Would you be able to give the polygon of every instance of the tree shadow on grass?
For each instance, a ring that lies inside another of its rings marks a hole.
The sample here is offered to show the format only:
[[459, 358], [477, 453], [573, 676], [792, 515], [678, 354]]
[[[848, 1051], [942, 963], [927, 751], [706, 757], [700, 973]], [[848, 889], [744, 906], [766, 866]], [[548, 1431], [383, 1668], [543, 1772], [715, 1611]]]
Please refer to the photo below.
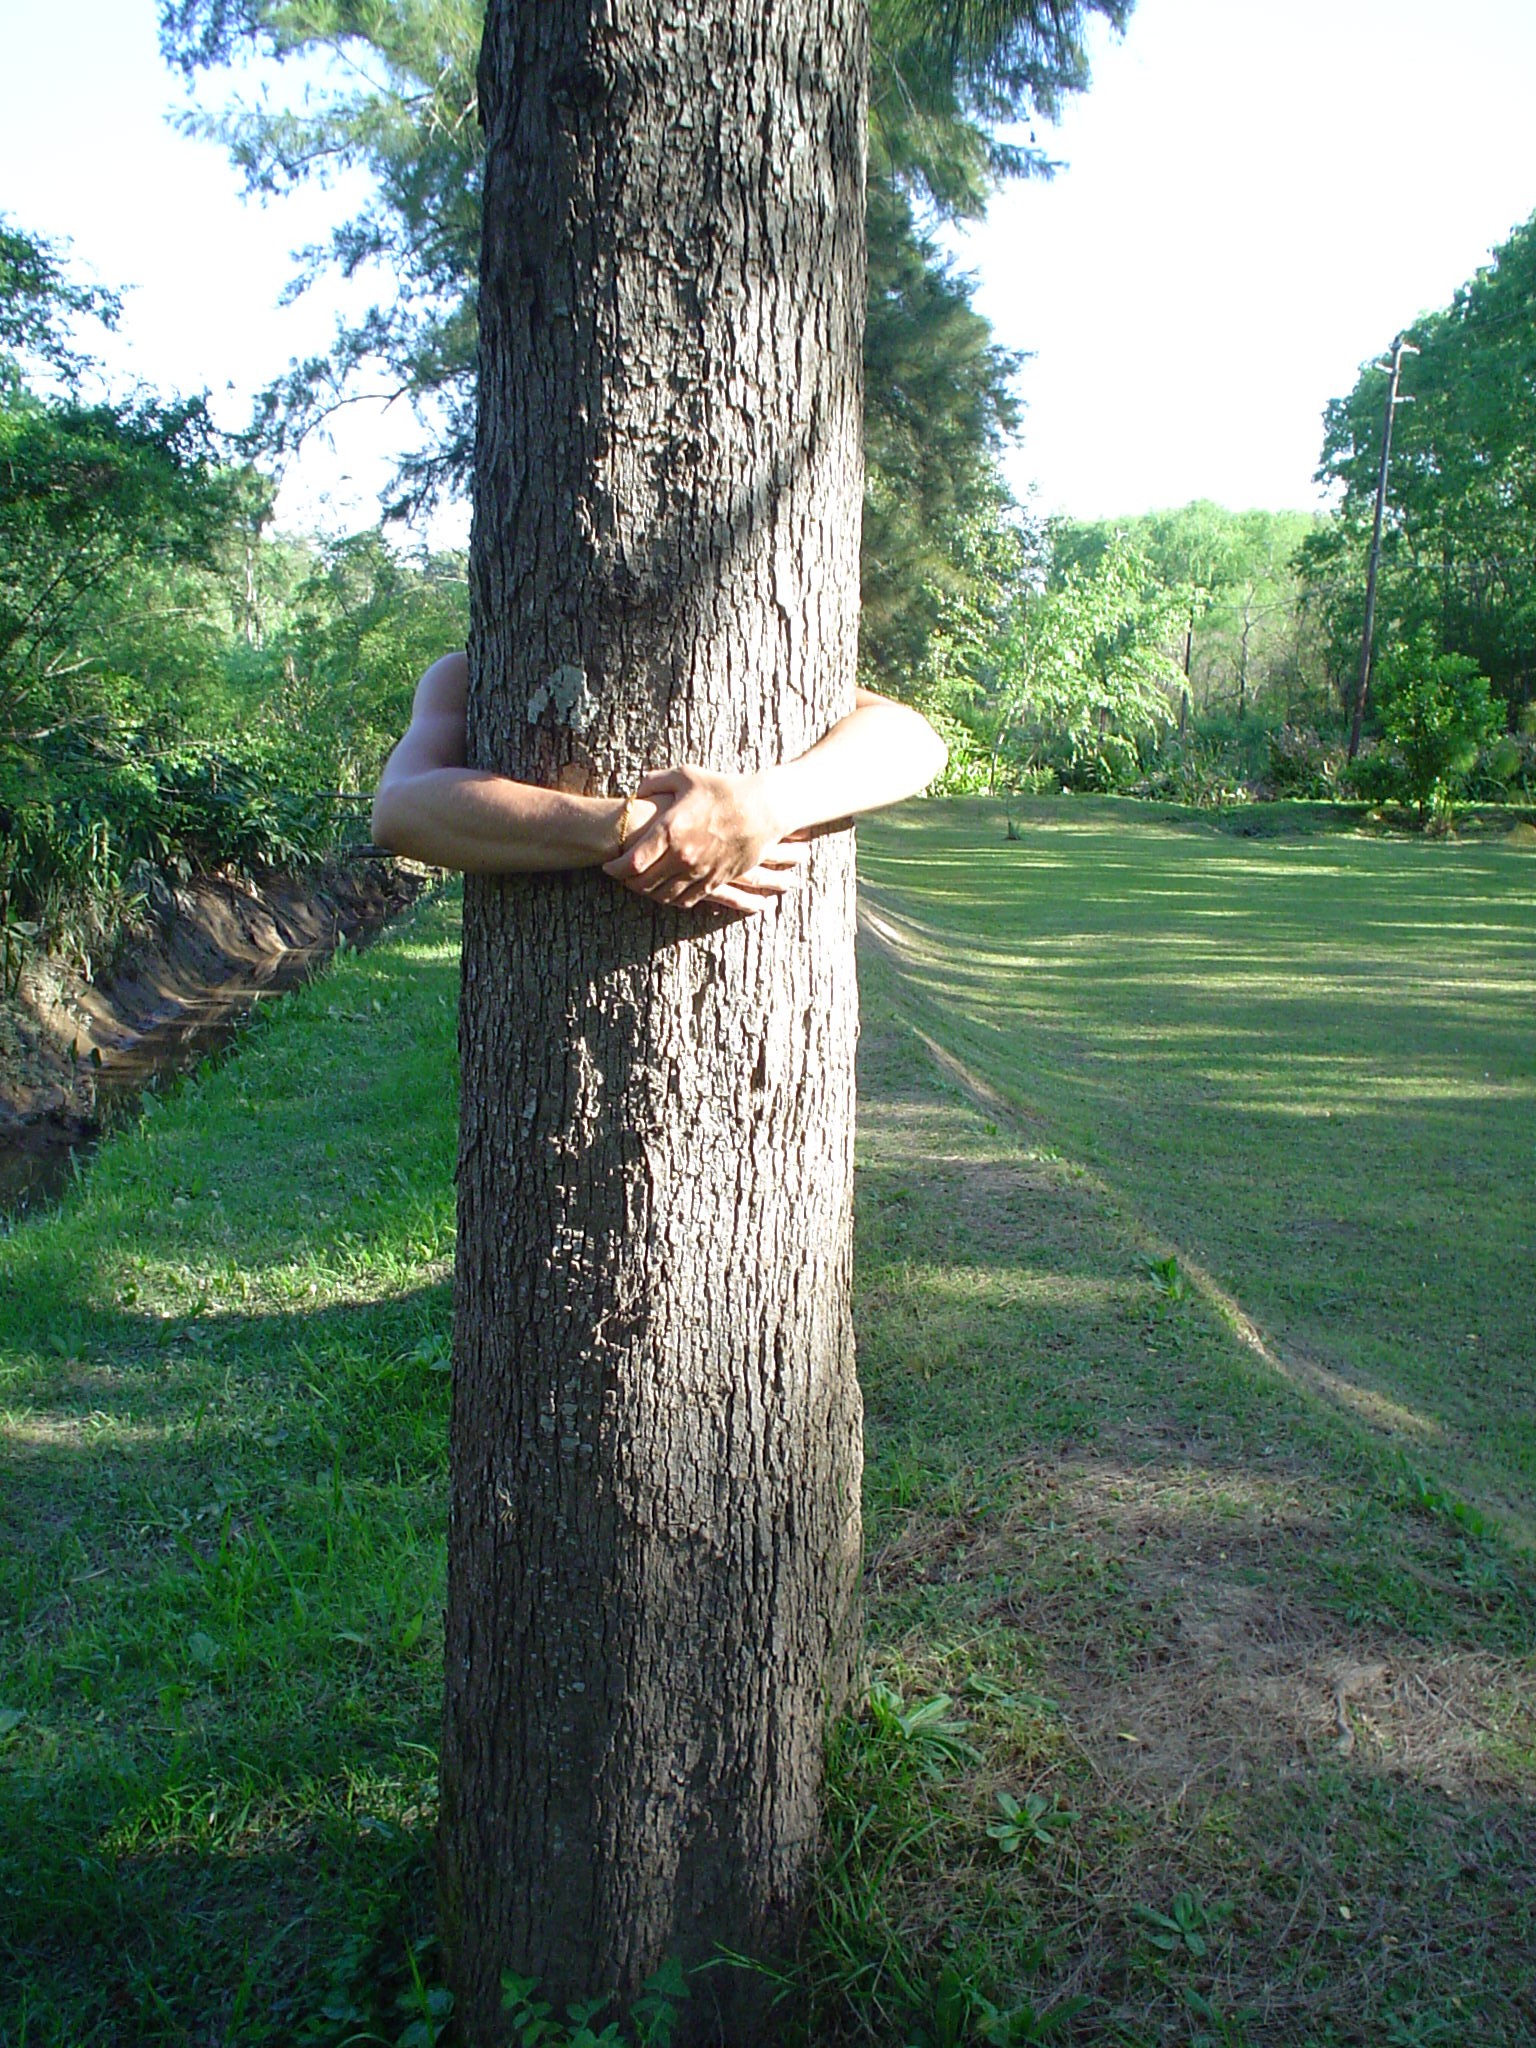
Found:
[[[1420, 2025], [1515, 2048], [1532, 2022], [1523, 1956], [1536, 1934], [1536, 1688], [1527, 1653], [1536, 1631], [1536, 1570], [1491, 1526], [1418, 1475], [1408, 1419], [1363, 1413], [1331, 1386], [1278, 1370], [1236, 1308], [1141, 1227], [1111, 1191], [947, 1072], [871, 975], [861, 1077], [860, 1335], [867, 1394], [872, 1653], [877, 1671], [911, 1700], [943, 1693], [968, 1723], [978, 1760], [930, 1796], [920, 1855], [892, 1849], [865, 1991], [899, 1951], [933, 1990], [942, 1956], [1002, 2005], [1084, 1995], [1083, 2040], [1185, 2041], [1200, 1997], [1246, 2042], [1381, 2041]], [[998, 1846], [999, 1794], [1068, 1816], [1025, 1849]], [[833, 1871], [887, 1846], [878, 1821], [836, 1839]]]
[[283, 1313], [153, 1317], [59, 1300], [56, 1327], [69, 1332], [39, 1401], [6, 1417], [7, 1469], [0, 1510], [7, 1618], [0, 1699], [0, 2015], [29, 2042], [292, 2041], [347, 1978], [380, 1925], [401, 1953], [373, 1967], [382, 1982], [429, 1919], [441, 1641], [449, 1286], [441, 1282], [382, 1301]]

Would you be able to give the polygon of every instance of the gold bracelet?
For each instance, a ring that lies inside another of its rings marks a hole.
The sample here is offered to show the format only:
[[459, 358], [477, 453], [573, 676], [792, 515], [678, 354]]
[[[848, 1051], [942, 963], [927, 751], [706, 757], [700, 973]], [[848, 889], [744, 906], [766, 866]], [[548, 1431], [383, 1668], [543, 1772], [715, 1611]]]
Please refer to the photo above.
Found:
[[617, 828], [619, 851], [623, 849], [637, 828], [633, 822], [633, 814], [641, 799], [636, 792], [625, 797], [619, 818]]

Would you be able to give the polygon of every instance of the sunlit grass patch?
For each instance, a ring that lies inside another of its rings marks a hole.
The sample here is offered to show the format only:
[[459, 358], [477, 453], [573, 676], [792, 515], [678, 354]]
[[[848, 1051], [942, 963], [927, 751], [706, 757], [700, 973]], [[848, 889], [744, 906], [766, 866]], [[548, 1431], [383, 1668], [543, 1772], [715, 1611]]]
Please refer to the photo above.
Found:
[[[1487, 904], [1457, 923], [1536, 935], [1532, 892], [1512, 871], [1414, 867], [1415, 849], [1332, 844], [1325, 862], [1135, 830], [1093, 805], [1041, 806], [1037, 845], [1073, 850], [1025, 866], [979, 804], [910, 813], [863, 832], [875, 927], [866, 961], [859, 1327], [868, 1383], [871, 1667], [915, 1713], [937, 1700], [972, 1750], [907, 1792], [877, 1717], [837, 1760], [835, 1853], [819, 1957], [827, 2040], [1041, 2039], [1054, 2022], [1082, 2042], [1327, 2044], [1434, 2039], [1523, 2044], [1536, 2026], [1523, 1958], [1535, 1940], [1536, 1572], [1518, 1542], [1533, 1506], [1519, 1418], [1532, 1391], [1521, 1294], [1532, 1197], [1514, 1169], [1534, 1136], [1521, 1007], [1530, 954], [1488, 955], [1451, 973], [1415, 957], [1446, 902]], [[1342, 931], [1385, 892], [1410, 887], [1424, 912], [1350, 965]], [[1260, 974], [1197, 947], [1180, 920], [1210, 909], [1218, 901]], [[1394, 1038], [1375, 1030], [1381, 987], [1414, 999]], [[1500, 1188], [1498, 1218], [1469, 1193]]]
[[415, 1872], [421, 1916], [440, 1681], [448, 1292], [453, 1132], [454, 905], [438, 901], [397, 934], [267, 1012], [231, 1059], [182, 1085], [106, 1148], [57, 1214], [28, 1221], [0, 1245], [6, 1335], [0, 1357], [0, 1589], [0, 1898], [0, 1949], [8, 1965], [0, 2037], [43, 2043], [297, 2040], [341, 1955], [382, 1915], [403, 1923], [401, 1871]]

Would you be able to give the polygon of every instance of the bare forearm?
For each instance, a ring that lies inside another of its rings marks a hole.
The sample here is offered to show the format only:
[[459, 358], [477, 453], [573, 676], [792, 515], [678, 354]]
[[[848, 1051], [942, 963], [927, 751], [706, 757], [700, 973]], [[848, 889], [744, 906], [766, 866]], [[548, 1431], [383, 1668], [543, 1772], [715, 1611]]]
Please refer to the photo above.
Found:
[[[375, 799], [371, 823], [375, 840], [392, 851], [434, 865], [469, 872], [501, 873], [545, 871], [595, 865], [613, 857], [619, 846], [624, 800], [578, 796], [525, 784], [479, 770], [445, 766], [384, 780]], [[632, 826], [645, 821], [635, 815]]]
[[909, 707], [883, 698], [861, 703], [800, 758], [763, 772], [764, 789], [780, 836], [896, 802], [921, 790], [944, 768], [948, 750], [924, 717]]

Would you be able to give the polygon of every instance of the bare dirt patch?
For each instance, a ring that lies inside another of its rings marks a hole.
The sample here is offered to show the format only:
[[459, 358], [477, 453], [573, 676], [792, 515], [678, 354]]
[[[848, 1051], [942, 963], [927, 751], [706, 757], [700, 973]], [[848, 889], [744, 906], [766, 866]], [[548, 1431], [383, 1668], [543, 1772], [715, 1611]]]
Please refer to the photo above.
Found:
[[1536, 1673], [1490, 1654], [1453, 1645], [1430, 1646], [1392, 1632], [1352, 1626], [1293, 1583], [1289, 1557], [1322, 1534], [1293, 1482], [1260, 1482], [1216, 1468], [1146, 1469], [1076, 1457], [1026, 1470], [1026, 1502], [990, 1526], [958, 1516], [912, 1516], [870, 1559], [869, 1574], [875, 1599], [906, 1586], [942, 1584], [976, 1590], [975, 1619], [1024, 1631], [1044, 1659], [1045, 1687], [1059, 1703], [1075, 1746], [1136, 1802], [1171, 1810], [1312, 1774], [1325, 1765], [1412, 1781], [1447, 1796], [1530, 1790], [1531, 1774], [1521, 1761], [1536, 1736]]

